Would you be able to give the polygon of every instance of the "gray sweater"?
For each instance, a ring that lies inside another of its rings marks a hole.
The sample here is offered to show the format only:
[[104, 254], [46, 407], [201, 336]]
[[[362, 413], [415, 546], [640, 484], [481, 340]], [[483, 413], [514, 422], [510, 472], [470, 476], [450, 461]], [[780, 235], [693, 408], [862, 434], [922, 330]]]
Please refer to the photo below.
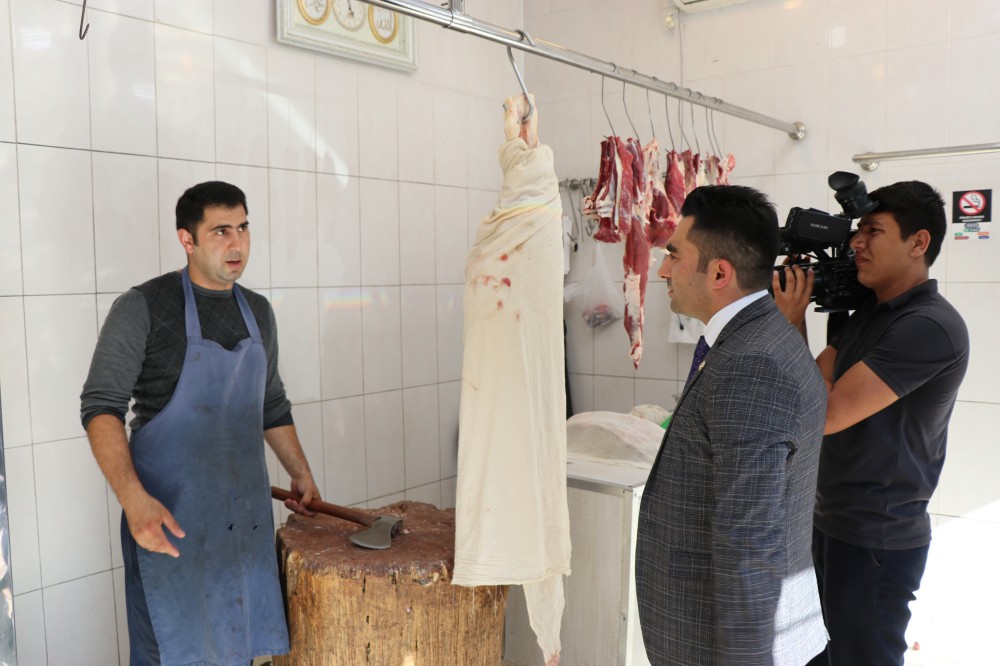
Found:
[[[115, 301], [101, 330], [87, 379], [81, 395], [81, 417], [84, 428], [98, 414], [112, 414], [125, 421], [130, 399], [134, 398], [132, 429], [138, 429], [163, 409], [171, 398], [181, 373], [187, 346], [184, 311], [184, 297], [180, 272], [171, 272], [132, 288]], [[278, 344], [273, 309], [264, 297], [245, 288], [241, 288], [258, 324], [267, 355], [267, 371], [263, 419], [265, 429], [292, 424], [291, 407], [278, 372]], [[249, 335], [232, 291], [214, 291], [193, 285], [203, 337], [230, 349]]]

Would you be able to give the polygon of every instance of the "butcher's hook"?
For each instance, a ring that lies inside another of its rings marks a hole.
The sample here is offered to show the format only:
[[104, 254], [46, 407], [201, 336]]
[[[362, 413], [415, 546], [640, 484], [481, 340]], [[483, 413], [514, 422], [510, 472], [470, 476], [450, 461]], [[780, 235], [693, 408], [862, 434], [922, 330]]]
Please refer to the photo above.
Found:
[[[649, 88], [646, 89], [647, 107], [648, 115], [651, 128], [652, 135], [652, 139], [655, 139], [656, 137], [655, 127], [653, 121], [653, 115], [651, 110], [650, 95], [650, 90]], [[655, 82], [656, 78], [653, 77]]]
[[[700, 143], [698, 139], [696, 128], [694, 113], [694, 102], [690, 103], [691, 126], [695, 141], [696, 151], [699, 155], [701, 153], [700, 148]], [[696, 95], [700, 98], [704, 99], [704, 95], [697, 91]]]
[[674, 142], [674, 139], [670, 122], [669, 111], [669, 103], [668, 105], [669, 96], [665, 94], [664, 95], [665, 114], [668, 126], [668, 133], [671, 145], [671, 150], [676, 152], [676, 146]]
[[[688, 151], [691, 147], [689, 142], [684, 131], [684, 120], [683, 107], [680, 102], [678, 105], [678, 113], [679, 129], [682, 141], [682, 147], [685, 146]], [[684, 89], [689, 93], [692, 91]]]
[[601, 87], [601, 103], [607, 120], [611, 129], [612, 136], [617, 136], [617, 133], [614, 128], [607, 110], [605, 102], [604, 91], [604, 86], [605, 78], [602, 74]]
[[[711, 119], [710, 130], [713, 137], [715, 141], [716, 146], [719, 152], [718, 155], [721, 160], [723, 151], [721, 144], [718, 140], [715, 130], [714, 121], [714, 108], [711, 111]], [[723, 101], [717, 97], [712, 99], [717, 103], [721, 103]]]
[[88, 22], [85, 28], [84, 26], [84, 22], [86, 15], [87, 4], [86, 0], [83, 0], [81, 14], [80, 26], [79, 31], [79, 39], [82, 40], [84, 39], [89, 31], [90, 24]]
[[714, 136], [714, 110], [709, 107], [705, 107], [705, 111], [706, 125], [710, 146], [715, 155], [721, 158], [721, 149], [718, 145], [717, 139]]
[[[507, 45], [507, 50], [510, 62], [528, 105], [528, 111], [521, 120], [522, 123], [527, 122], [532, 116], [534, 112], [534, 106], [529, 95], [523, 78], [514, 58], [511, 46]], [[526, 41], [530, 45], [534, 47], [535, 43], [528, 33], [522, 30], [516, 30], [521, 35], [522, 41]]]
[[625, 112], [627, 118], [631, 127], [632, 127], [635, 139], [641, 143], [641, 141], [637, 130], [632, 120], [628, 111], [626, 97], [627, 84], [623, 83], [623, 105]]

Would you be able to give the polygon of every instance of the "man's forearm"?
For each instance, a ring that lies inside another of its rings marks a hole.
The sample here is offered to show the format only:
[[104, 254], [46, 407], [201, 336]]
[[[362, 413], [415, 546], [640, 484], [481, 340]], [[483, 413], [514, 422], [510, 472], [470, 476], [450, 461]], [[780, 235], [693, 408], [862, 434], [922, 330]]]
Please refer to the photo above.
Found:
[[275, 453], [283, 467], [293, 479], [300, 478], [305, 475], [311, 475], [311, 470], [300, 444], [294, 424], [271, 428], [263, 432], [265, 440]]
[[136, 473], [123, 423], [116, 416], [109, 414], [99, 414], [90, 421], [87, 428], [87, 433], [95, 459], [108, 481], [120, 504], [124, 507], [139, 494], [146, 493]]

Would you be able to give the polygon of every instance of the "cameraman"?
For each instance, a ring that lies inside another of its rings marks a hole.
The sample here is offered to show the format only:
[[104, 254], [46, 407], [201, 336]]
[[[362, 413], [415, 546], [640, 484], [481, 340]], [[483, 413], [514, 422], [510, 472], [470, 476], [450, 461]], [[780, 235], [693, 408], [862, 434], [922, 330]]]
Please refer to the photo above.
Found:
[[[879, 206], [861, 219], [850, 246], [854, 250], [859, 282], [873, 290], [875, 296], [856, 310], [816, 359], [829, 391], [825, 433], [820, 456], [813, 549], [824, 616], [831, 639], [826, 651], [810, 662], [810, 666], [903, 665], [906, 648], [905, 631], [911, 615], [908, 607], [924, 573], [931, 534], [927, 505], [938, 483], [945, 455], [948, 422], [968, 363], [969, 339], [962, 316], [938, 293], [936, 281], [929, 279], [929, 269], [940, 250], [947, 226], [943, 200], [933, 188], [919, 180], [888, 185], [870, 194]], [[814, 272], [797, 266], [786, 269], [786, 289], [781, 289], [776, 271], [772, 284], [779, 309], [806, 336], [805, 313], [814, 284]]]

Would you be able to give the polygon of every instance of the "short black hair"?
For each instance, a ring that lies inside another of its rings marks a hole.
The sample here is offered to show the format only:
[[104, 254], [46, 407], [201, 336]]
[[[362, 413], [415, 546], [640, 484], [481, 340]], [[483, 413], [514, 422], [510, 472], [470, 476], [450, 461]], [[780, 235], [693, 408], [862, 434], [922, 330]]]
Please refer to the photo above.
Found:
[[770, 287], [775, 262], [780, 244], [778, 220], [774, 206], [765, 194], [753, 188], [735, 185], [699, 186], [688, 195], [681, 209], [682, 216], [691, 216], [693, 220], [689, 237], [698, 250], [699, 255], [698, 270], [703, 273], [712, 259], [725, 259], [734, 266], [738, 285], [746, 294]]
[[879, 203], [874, 212], [883, 212], [892, 214], [900, 229], [901, 237], [904, 241], [922, 228], [930, 233], [930, 242], [924, 256], [927, 267], [931, 266], [939, 254], [947, 229], [947, 223], [944, 200], [933, 187], [923, 181], [903, 181], [879, 188], [871, 193], [870, 197]]
[[186, 229], [194, 238], [197, 245], [197, 237], [196, 230], [198, 226], [204, 219], [204, 212], [206, 208], [218, 206], [228, 208], [243, 207], [245, 213], [248, 213], [246, 197], [243, 191], [237, 186], [221, 181], [208, 181], [193, 186], [186, 190], [178, 200], [175, 209], [177, 230]]

